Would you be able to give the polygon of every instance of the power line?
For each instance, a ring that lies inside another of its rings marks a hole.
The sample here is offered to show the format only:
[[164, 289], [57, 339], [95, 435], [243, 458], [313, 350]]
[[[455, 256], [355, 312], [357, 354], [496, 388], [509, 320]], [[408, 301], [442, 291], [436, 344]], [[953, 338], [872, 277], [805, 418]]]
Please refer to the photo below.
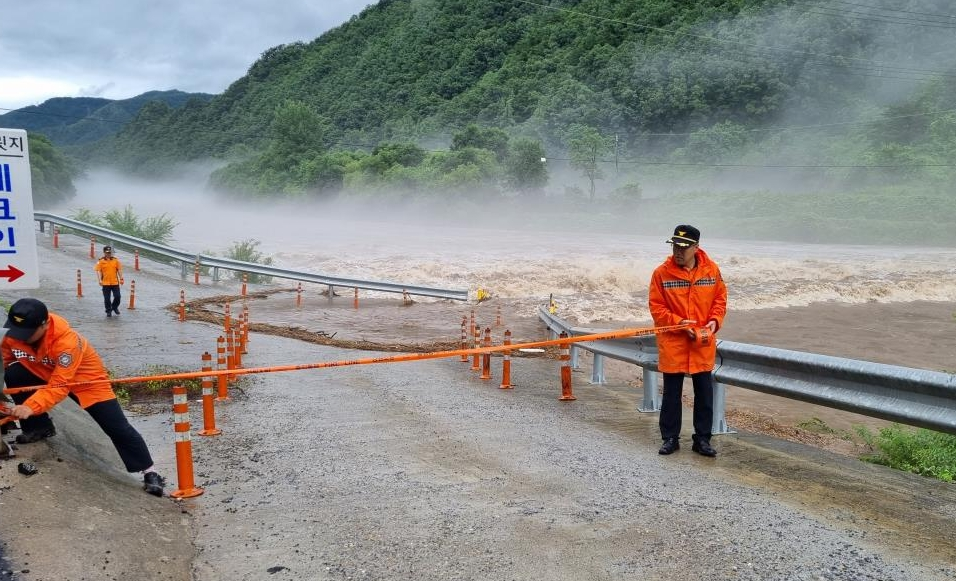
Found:
[[946, 18], [956, 20], [956, 16], [908, 10], [878, 7], [870, 5], [840, 0], [829, 0], [833, 3], [842, 4], [866, 8], [886, 12], [894, 12], [912, 14], [924, 16], [929, 16], [935, 18]]

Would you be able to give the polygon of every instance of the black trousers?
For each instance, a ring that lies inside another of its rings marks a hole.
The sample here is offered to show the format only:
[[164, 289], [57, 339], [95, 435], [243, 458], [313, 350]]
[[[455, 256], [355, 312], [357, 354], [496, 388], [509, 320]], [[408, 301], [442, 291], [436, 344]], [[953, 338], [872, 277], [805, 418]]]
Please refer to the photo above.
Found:
[[[693, 420], [694, 432], [694, 440], [701, 440], [709, 442], [712, 435], [714, 387], [713, 377], [711, 371], [691, 374], [694, 392]], [[685, 373], [663, 373], [663, 394], [659, 422], [662, 438], [667, 439], [674, 437], [679, 437], [682, 421], [682, 408], [681, 399]]]
[[110, 313], [111, 311], [118, 310], [121, 300], [120, 285], [102, 285], [102, 290], [104, 301], [104, 305], [106, 313]]
[[[116, 398], [91, 405], [84, 409], [110, 439], [121, 458], [128, 472], [138, 472], [153, 466], [153, 461], [145, 442], [140, 434], [128, 421]], [[4, 381], [8, 388], [41, 385], [47, 383], [18, 363], [13, 363], [4, 370]], [[49, 414], [43, 413], [20, 421], [23, 433], [54, 427]], [[17, 404], [22, 404], [32, 395], [33, 391], [11, 394]], [[79, 403], [78, 398], [71, 393], [70, 398]]]

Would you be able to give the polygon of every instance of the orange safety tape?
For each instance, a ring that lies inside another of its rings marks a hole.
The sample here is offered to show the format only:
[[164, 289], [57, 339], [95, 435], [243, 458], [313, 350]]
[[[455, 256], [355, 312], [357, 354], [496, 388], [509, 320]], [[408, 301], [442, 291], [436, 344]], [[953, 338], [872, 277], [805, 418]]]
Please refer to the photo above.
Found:
[[[692, 326], [688, 324], [670, 326], [622, 329], [613, 331], [549, 340], [495, 346], [398, 355], [337, 361], [290, 365], [237, 369], [216, 370], [132, 377], [107, 380], [112, 384], [129, 383], [164, 380], [190, 379], [228, 375], [240, 375], [303, 370], [369, 364], [416, 361], [451, 357], [467, 354], [481, 354], [558, 345], [569, 343], [585, 342], [647, 335], [684, 330]], [[86, 381], [60, 384], [58, 388], [83, 387], [100, 383], [104, 381]], [[50, 387], [46, 385], [36, 386], [4, 389], [2, 393], [16, 393]]]

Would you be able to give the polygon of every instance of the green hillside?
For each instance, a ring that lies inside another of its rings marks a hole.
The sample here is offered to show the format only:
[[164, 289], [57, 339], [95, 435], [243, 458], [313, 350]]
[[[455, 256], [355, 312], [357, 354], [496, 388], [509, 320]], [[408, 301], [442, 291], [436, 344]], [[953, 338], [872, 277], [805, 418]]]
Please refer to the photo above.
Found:
[[[161, 175], [174, 163], [213, 159], [223, 166], [212, 175], [212, 186], [249, 197], [300, 196], [319, 198], [375, 196], [474, 199], [546, 195], [554, 199], [607, 198], [630, 209], [640, 202], [649, 216], [683, 200], [720, 200], [719, 193], [763, 191], [785, 198], [769, 207], [786, 208], [791, 221], [807, 208], [832, 208], [852, 219], [850, 204], [829, 202], [834, 195], [880, 189], [867, 213], [891, 218], [899, 196], [926, 195], [950, 208], [956, 154], [956, 25], [946, 0], [869, 0], [862, 2], [763, 0], [383, 0], [320, 38], [271, 48], [221, 95], [177, 107], [150, 102], [116, 135], [80, 152], [91, 162], [109, 163], [138, 174]], [[786, 232], [766, 217], [751, 222], [741, 216], [732, 221], [734, 233]], [[812, 229], [819, 240], [853, 227], [843, 223]], [[754, 205], [717, 203], [707, 206], [745, 208]]]
[[96, 141], [115, 134], [138, 113], [145, 104], [153, 100], [165, 103], [172, 108], [179, 108], [189, 100], [207, 101], [214, 96], [203, 93], [187, 93], [175, 90], [167, 91], [152, 91], [127, 99], [117, 100], [83, 97], [62, 97], [50, 99], [39, 105], [25, 107], [0, 115], [0, 127], [25, 129], [30, 132], [43, 134], [59, 147], [75, 146]]

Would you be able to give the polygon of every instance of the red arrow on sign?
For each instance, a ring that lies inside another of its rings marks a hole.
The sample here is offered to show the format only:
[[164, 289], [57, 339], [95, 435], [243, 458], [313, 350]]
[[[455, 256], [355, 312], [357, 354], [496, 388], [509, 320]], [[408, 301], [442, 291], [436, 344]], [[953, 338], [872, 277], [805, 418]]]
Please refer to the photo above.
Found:
[[12, 282], [24, 275], [25, 273], [12, 265], [8, 265], [8, 268], [5, 270], [0, 270], [0, 279], [7, 278], [8, 282]]

